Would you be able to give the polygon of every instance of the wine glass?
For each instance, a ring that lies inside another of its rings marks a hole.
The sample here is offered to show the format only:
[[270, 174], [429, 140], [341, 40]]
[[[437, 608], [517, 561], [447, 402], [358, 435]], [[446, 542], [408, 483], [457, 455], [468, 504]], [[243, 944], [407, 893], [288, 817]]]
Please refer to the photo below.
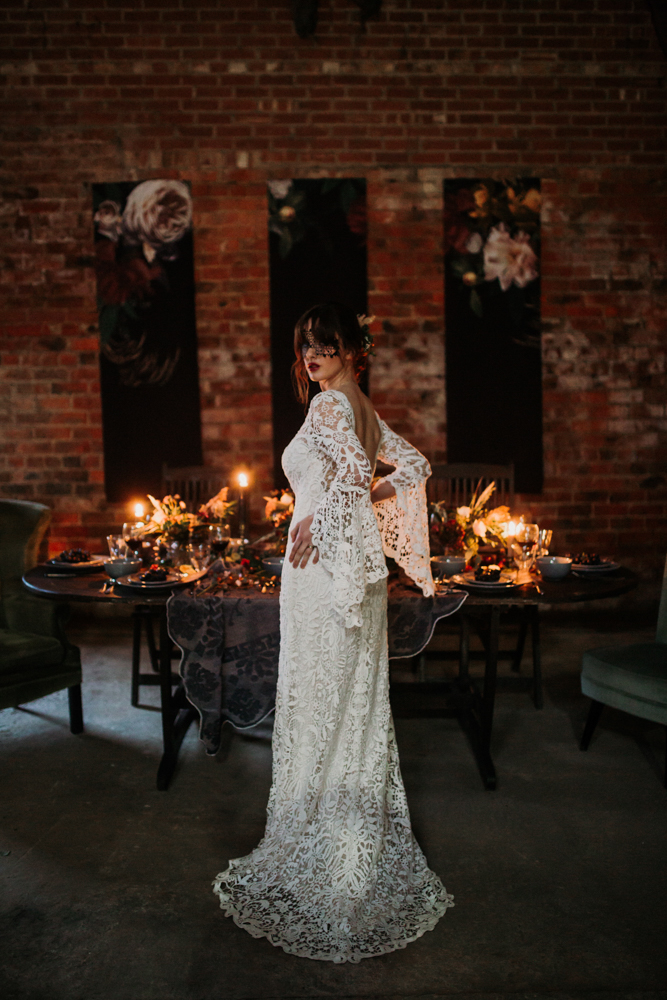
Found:
[[222, 557], [229, 545], [230, 535], [230, 530], [228, 525], [214, 524], [209, 527], [209, 542], [211, 554], [216, 558]]
[[519, 570], [517, 581], [529, 582], [529, 571], [535, 558], [538, 546], [539, 536], [539, 525], [521, 523], [517, 526], [514, 540], [511, 545], [515, 563]]
[[141, 551], [143, 546], [143, 538], [139, 535], [140, 529], [144, 526], [142, 522], [124, 522], [122, 529], [122, 536], [128, 549], [129, 549], [137, 556]]

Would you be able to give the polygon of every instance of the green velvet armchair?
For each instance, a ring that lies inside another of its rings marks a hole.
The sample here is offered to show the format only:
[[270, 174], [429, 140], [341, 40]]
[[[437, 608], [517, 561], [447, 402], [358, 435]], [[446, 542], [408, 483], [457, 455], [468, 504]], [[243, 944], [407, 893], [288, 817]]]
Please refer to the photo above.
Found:
[[62, 689], [68, 688], [71, 733], [80, 733], [83, 729], [81, 690], [81, 666], [79, 649], [68, 641], [62, 628], [67, 615], [67, 607], [28, 594], [21, 581], [23, 573], [36, 564], [40, 545], [50, 523], [51, 514], [48, 508], [38, 503], [15, 500], [0, 500], [0, 709], [19, 706]]
[[[592, 699], [586, 724], [580, 745], [581, 750], [587, 750], [592, 736], [605, 704], [667, 727], [667, 561], [665, 566], [655, 642], [634, 644], [614, 647], [602, 647], [587, 651], [582, 657], [581, 688], [583, 693]], [[667, 755], [665, 765], [665, 785], [667, 788]]]

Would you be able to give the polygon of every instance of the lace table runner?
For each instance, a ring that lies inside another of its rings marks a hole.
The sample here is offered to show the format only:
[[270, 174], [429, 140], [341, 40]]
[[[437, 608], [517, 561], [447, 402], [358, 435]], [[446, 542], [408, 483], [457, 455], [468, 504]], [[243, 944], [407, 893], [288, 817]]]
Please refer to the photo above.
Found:
[[[278, 596], [274, 593], [237, 596], [233, 594], [196, 597], [192, 592], [182, 591], [173, 594], [167, 605], [169, 635], [182, 651], [180, 670], [187, 696], [200, 715], [200, 737], [208, 754], [215, 754], [219, 748], [223, 723], [227, 721], [240, 730], [253, 728], [273, 711], [277, 681], [280, 637]], [[437, 621], [458, 611], [468, 595], [461, 591], [439, 594], [427, 599], [414, 589], [390, 582], [388, 608], [389, 658], [407, 658], [417, 655], [429, 642]]]

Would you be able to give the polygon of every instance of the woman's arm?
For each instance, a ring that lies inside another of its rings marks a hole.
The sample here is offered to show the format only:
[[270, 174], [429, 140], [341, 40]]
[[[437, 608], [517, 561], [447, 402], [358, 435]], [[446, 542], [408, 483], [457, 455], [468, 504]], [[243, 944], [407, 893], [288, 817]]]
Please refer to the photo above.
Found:
[[[320, 560], [333, 578], [334, 607], [343, 616], [348, 627], [361, 625], [361, 606], [367, 581], [367, 569], [365, 561], [362, 515], [362, 504], [371, 482], [372, 472], [367, 456], [353, 428], [353, 415], [351, 406], [342, 393], [326, 392], [313, 399], [311, 425], [315, 445], [330, 457], [335, 469], [334, 477], [322, 500], [314, 512], [309, 528], [313, 545], [317, 547]], [[295, 542], [302, 530], [303, 521], [299, 526]]]
[[378, 456], [381, 461], [394, 466], [394, 471], [379, 481], [374, 488], [372, 496], [376, 504], [375, 511], [385, 554], [394, 559], [414, 582], [418, 584], [426, 596], [431, 596], [435, 591], [430, 568], [430, 553], [425, 482], [431, 474], [430, 465], [424, 456], [408, 442], [390, 429], [384, 421], [379, 420], [382, 436]]
[[391, 430], [384, 421], [379, 420], [382, 436], [377, 456], [380, 461], [394, 467], [394, 471], [383, 478], [382, 482], [390, 483], [394, 486], [414, 486], [425, 483], [431, 474], [431, 469], [426, 457], [406, 440]]

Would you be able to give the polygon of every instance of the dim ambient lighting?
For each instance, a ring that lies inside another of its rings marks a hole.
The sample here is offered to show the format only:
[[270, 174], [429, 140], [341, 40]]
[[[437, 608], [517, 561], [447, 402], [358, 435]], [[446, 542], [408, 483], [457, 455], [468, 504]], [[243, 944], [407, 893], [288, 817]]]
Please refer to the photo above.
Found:
[[144, 505], [140, 503], [136, 503], [134, 507], [134, 516], [139, 520], [143, 518], [145, 513]]

